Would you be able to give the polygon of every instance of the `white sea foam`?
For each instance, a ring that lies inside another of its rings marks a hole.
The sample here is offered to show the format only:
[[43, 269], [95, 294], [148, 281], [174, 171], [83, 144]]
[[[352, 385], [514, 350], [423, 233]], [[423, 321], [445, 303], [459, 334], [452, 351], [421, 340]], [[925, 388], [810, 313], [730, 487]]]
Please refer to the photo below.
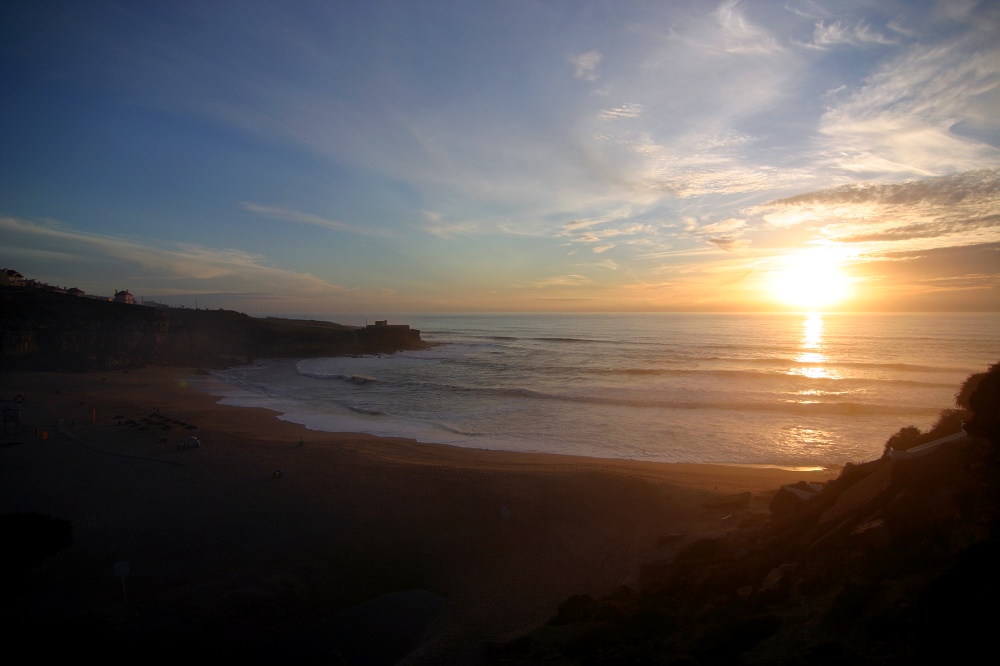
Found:
[[880, 455], [885, 439], [903, 425], [929, 426], [941, 409], [952, 406], [954, 393], [966, 376], [1000, 360], [1000, 316], [993, 314], [949, 315], [842, 315], [645, 314], [641, 315], [467, 315], [404, 318], [436, 346], [428, 350], [390, 355], [292, 360], [270, 359], [216, 373], [225, 386], [212, 388], [231, 404], [262, 406], [284, 412], [283, 418], [320, 430], [363, 432], [472, 447], [648, 460], [808, 466], [866, 460]]

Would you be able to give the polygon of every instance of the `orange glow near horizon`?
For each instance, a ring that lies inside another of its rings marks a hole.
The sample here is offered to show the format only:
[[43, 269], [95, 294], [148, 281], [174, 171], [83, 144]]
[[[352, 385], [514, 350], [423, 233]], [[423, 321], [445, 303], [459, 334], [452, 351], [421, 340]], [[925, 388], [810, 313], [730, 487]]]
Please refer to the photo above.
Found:
[[771, 279], [769, 287], [774, 298], [784, 304], [814, 311], [838, 304], [849, 297], [851, 281], [840, 269], [841, 260], [830, 252], [818, 251], [808, 251], [785, 256], [782, 260], [782, 267], [777, 270]]

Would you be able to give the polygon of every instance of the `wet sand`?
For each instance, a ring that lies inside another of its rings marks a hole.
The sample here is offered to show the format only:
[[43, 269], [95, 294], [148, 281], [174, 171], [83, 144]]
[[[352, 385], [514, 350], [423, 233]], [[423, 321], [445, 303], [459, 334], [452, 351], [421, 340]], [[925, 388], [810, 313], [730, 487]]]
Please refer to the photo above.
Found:
[[[831, 479], [839, 470], [799, 471], [754, 467], [651, 463], [466, 449], [358, 434], [317, 432], [280, 420], [273, 411], [219, 405], [216, 398], [198, 390], [190, 368], [151, 368], [92, 374], [6, 373], [0, 378], [0, 398], [24, 395], [21, 430], [8, 426], [0, 452], [0, 513], [35, 512], [71, 521], [73, 544], [22, 576], [4, 605], [5, 622], [26, 635], [67, 635], [110, 651], [154, 646], [169, 652], [194, 648], [256, 661], [275, 659], [353, 663], [478, 663], [485, 643], [506, 641], [546, 621], [570, 594], [605, 595], [621, 585], [635, 586], [640, 563], [667, 558], [691, 540], [732, 530], [749, 514], [765, 515], [769, 493], [785, 483]], [[724, 499], [749, 490], [754, 495], [749, 507], [727, 505]], [[200, 438], [200, 448], [179, 447], [190, 435]]]

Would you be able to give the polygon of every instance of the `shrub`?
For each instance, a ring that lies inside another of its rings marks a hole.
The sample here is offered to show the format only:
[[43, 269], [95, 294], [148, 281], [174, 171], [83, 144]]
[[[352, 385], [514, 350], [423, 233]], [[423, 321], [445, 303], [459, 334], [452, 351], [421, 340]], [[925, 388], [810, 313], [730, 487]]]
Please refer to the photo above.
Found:
[[970, 399], [980, 383], [987, 373], [983, 372], [969, 375], [963, 383], [955, 396], [955, 403], [958, 408], [965, 410], [971, 410]]
[[946, 409], [941, 412], [938, 420], [924, 436], [928, 442], [962, 431], [963, 423], [968, 414], [963, 410]]
[[902, 428], [893, 435], [886, 441], [884, 450], [887, 455], [890, 449], [894, 449], [900, 451], [906, 450], [917, 445], [918, 440], [922, 434], [919, 428], [911, 425]]
[[978, 383], [974, 391], [969, 398], [969, 407], [973, 414], [972, 418], [967, 422], [967, 429], [970, 434], [988, 439], [996, 443], [1000, 443], [1000, 361], [990, 367]]

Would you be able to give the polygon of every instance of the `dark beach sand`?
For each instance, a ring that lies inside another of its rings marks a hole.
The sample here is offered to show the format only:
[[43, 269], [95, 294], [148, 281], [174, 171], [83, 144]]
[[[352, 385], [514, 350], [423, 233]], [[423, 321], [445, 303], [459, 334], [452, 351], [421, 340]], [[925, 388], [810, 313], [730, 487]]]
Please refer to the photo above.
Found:
[[[546, 621], [570, 594], [601, 595], [636, 581], [641, 563], [665, 558], [693, 539], [732, 530], [748, 509], [714, 501], [747, 490], [755, 495], [748, 510], [764, 514], [769, 493], [785, 483], [831, 479], [838, 471], [813, 472], [731, 466], [647, 463], [465, 449], [357, 434], [316, 432], [279, 420], [273, 411], [223, 406], [185, 381], [191, 369], [150, 368], [137, 371], [93, 374], [7, 373], [1, 377], [0, 398], [23, 394], [23, 430], [6, 435], [0, 451], [0, 513], [36, 512], [72, 522], [73, 544], [9, 583], [3, 606], [7, 630], [35, 643], [38, 654], [67, 640], [108, 655], [133, 655], [139, 646], [182, 655], [193, 649], [262, 661], [382, 664], [477, 663], [485, 643], [509, 640]], [[201, 448], [177, 448], [191, 434], [201, 439]], [[129, 575], [116, 579], [114, 564], [128, 562]], [[116, 415], [141, 425], [116, 425]], [[157, 409], [161, 418], [142, 423]]]

